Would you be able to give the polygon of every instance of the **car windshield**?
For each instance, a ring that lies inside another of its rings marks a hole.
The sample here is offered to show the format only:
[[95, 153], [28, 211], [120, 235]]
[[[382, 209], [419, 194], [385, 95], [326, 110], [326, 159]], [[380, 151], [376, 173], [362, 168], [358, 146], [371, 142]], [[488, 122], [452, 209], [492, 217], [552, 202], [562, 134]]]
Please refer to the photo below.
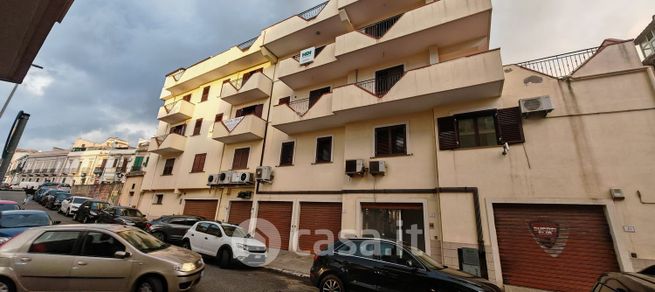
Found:
[[122, 216], [131, 217], [143, 217], [142, 213], [138, 210], [136, 209], [122, 209], [120, 212], [121, 217]]
[[18, 214], [3, 214], [0, 218], [0, 228], [13, 228], [28, 227], [45, 226], [50, 225], [50, 220], [49, 216], [45, 213], [20, 213]]
[[74, 200], [73, 198], [73, 203], [80, 203], [80, 204], [88, 200], [89, 199], [83, 198], [75, 198]]
[[119, 236], [129, 242], [134, 247], [142, 252], [147, 253], [167, 248], [169, 245], [146, 233], [140, 230], [131, 229], [119, 232], [118, 233]]
[[230, 237], [243, 238], [248, 238], [249, 234], [242, 228], [237, 226], [227, 225], [222, 225], [222, 227], [226, 235]]
[[425, 266], [429, 269], [436, 270], [446, 269], [445, 268], [445, 267], [434, 260], [426, 254], [421, 250], [417, 248], [413, 247], [409, 247], [410, 251], [415, 257], [418, 260]]
[[61, 200], [66, 198], [70, 195], [66, 193], [58, 193], [55, 196], [57, 197], [55, 198]]
[[20, 210], [19, 206], [16, 204], [0, 204], [0, 211], [13, 210]]

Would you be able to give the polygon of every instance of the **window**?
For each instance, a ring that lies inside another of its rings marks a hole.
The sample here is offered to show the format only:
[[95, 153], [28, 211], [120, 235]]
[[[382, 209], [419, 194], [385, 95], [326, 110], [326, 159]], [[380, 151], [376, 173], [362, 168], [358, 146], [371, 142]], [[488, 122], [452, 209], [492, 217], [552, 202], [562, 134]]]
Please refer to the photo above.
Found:
[[289, 142], [283, 142], [282, 145], [279, 165], [282, 166], [289, 166], [293, 165], [293, 161], [295, 142], [291, 141]]
[[278, 105], [282, 105], [287, 104], [287, 106], [290, 102], [290, 98], [292, 97], [288, 96], [286, 97], [280, 98], [278, 101]]
[[317, 139], [315, 163], [327, 163], [332, 162], [332, 137], [322, 137]]
[[51, 231], [44, 233], [35, 240], [30, 247], [29, 253], [42, 253], [49, 254], [68, 255], [72, 253], [75, 244], [81, 232], [76, 231]]
[[163, 196], [165, 195], [161, 194], [156, 194], [155, 197], [155, 199], [153, 203], [155, 205], [162, 205], [163, 203]]
[[196, 154], [194, 160], [191, 172], [194, 173], [199, 172], [203, 172], [204, 170], [205, 161], [206, 157], [206, 153], [202, 154]]
[[174, 163], [175, 163], [175, 159], [176, 158], [166, 159], [162, 175], [172, 175], [173, 171]]
[[233, 170], [246, 169], [248, 168], [248, 164], [249, 154], [250, 148], [243, 148], [239, 149], [235, 149], [233, 163], [232, 168]]
[[203, 119], [197, 119], [195, 122], [193, 133], [193, 137], [194, 136], [200, 135], [200, 131], [201, 133]]
[[392, 126], [377, 128], [375, 130], [375, 157], [398, 155], [407, 155], [406, 125], [396, 125]]
[[254, 74], [259, 72], [263, 72], [263, 68], [261, 68], [245, 73], [242, 78], [242, 82], [241, 86], [243, 86]]
[[188, 102], [192, 101], [191, 100], [191, 94], [187, 94], [189, 95], [185, 95], [183, 98], [183, 100], [187, 101]]
[[375, 77], [375, 94], [378, 96], [382, 96], [388, 92], [404, 75], [404, 68], [403, 64], [398, 66], [382, 70], [376, 72]]
[[81, 255], [89, 257], [98, 257], [113, 258], [115, 253], [118, 251], [125, 251], [125, 246], [113, 237], [107, 234], [98, 232], [89, 232], [84, 238]]
[[223, 113], [219, 113], [221, 114], [217, 114], [215, 117], [214, 123], [215, 121], [215, 123], [220, 122], [223, 120]]
[[461, 148], [467, 148], [498, 145], [506, 143], [513, 144], [525, 142], [522, 125], [522, 117], [519, 107], [510, 108], [495, 110], [489, 110], [456, 115], [451, 117], [444, 117], [437, 120], [439, 131], [439, 142], [440, 150], [451, 150]]
[[210, 224], [208, 223], [199, 223], [196, 227], [196, 231], [204, 233], [207, 233], [208, 229]]
[[117, 167], [118, 161], [118, 159], [114, 159], [113, 162], [112, 166], [113, 168]]
[[209, 234], [218, 237], [222, 237], [222, 233], [218, 226], [214, 224], [210, 224], [208, 227], [207, 232]]
[[324, 94], [327, 94], [331, 92], [331, 88], [329, 87], [325, 87], [323, 88], [322, 88], [310, 91], [309, 96], [309, 105], [310, 109]]
[[208, 100], [209, 93], [210, 89], [210, 86], [206, 86], [208, 87], [204, 87], [203, 90], [202, 96], [200, 102], [203, 102]]
[[379, 251], [376, 251], [375, 257], [383, 261], [396, 264], [412, 267], [416, 267], [419, 265], [413, 257], [407, 252], [394, 244], [387, 242], [382, 241], [379, 246]]
[[176, 134], [184, 136], [186, 131], [186, 124], [180, 124], [182, 125], [178, 125], [171, 128], [170, 133], [172, 134]]
[[258, 104], [260, 105], [255, 105], [242, 108], [237, 110], [236, 113], [235, 117], [240, 117], [250, 115], [255, 115], [261, 118], [262, 117], [263, 109], [263, 104]]

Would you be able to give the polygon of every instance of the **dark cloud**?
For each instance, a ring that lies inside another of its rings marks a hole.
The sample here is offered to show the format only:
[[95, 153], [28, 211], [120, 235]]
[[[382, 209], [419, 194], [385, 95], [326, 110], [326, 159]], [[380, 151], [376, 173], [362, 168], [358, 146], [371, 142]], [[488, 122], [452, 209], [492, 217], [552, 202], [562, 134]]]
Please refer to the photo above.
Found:
[[[221, 0], [171, 1], [165, 0], [133, 1], [127, 0], [105, 1], [77, 0], [62, 23], [55, 26], [34, 63], [45, 66], [45, 70], [32, 69], [0, 122], [0, 139], [5, 137], [16, 114], [21, 108], [32, 115], [20, 146], [42, 149], [48, 149], [53, 146], [67, 147], [78, 136], [99, 140], [110, 135], [125, 137], [133, 144], [140, 138], [146, 138], [154, 133], [160, 93], [165, 74], [176, 68], [189, 65], [257, 35], [265, 27], [318, 3], [323, 0], [278, 0], [272, 1], [254, 0], [228, 1]], [[502, 47], [505, 64], [598, 45], [605, 37], [632, 38], [651, 20], [650, 15], [655, 13], [655, 0], [635, 0], [627, 3], [610, 0], [523, 0], [519, 1], [493, 0], [492, 47]], [[0, 99], [4, 100], [13, 85], [0, 82]]]

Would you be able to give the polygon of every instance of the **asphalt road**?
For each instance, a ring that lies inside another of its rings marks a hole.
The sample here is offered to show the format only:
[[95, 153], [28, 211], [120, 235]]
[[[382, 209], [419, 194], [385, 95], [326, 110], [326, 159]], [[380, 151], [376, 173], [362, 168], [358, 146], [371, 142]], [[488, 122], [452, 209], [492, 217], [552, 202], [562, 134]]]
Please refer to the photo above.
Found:
[[[213, 259], [205, 259], [208, 264], [203, 278], [200, 283], [193, 291], [197, 292], [232, 291], [266, 292], [273, 291], [317, 291], [318, 289], [312, 286], [308, 280], [291, 277], [264, 269], [239, 268], [235, 269], [222, 269], [215, 265]], [[70, 218], [57, 213], [56, 211], [47, 210], [36, 202], [30, 202], [24, 206], [28, 209], [44, 210], [48, 211], [53, 220], [60, 221], [64, 224], [73, 224], [77, 223]], [[0, 191], [0, 199], [16, 201], [20, 203], [24, 200], [25, 196], [24, 192], [4, 191]]]

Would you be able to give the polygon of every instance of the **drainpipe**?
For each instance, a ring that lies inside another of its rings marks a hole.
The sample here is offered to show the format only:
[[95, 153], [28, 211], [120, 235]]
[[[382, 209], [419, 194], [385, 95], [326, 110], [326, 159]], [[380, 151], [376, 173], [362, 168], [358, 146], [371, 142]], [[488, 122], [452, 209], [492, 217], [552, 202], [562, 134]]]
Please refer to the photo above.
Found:
[[480, 207], [479, 194], [477, 187], [440, 187], [436, 188], [436, 193], [469, 193], [473, 196], [474, 204], [474, 208], [476, 223], [476, 230], [478, 246], [478, 254], [480, 263], [481, 277], [487, 279], [488, 279], [488, 272], [487, 267], [485, 246], [482, 227], [482, 223]]
[[[267, 139], [268, 131], [270, 124], [270, 118], [272, 103], [273, 102], [272, 97], [272, 95], [273, 85], [269, 94], [269, 103], [267, 111], [266, 124], [261, 152], [259, 166], [262, 167], [264, 158]], [[258, 181], [257, 180], [256, 185], [255, 194], [259, 193], [260, 187], [260, 182]], [[274, 84], [275, 71], [275, 68], [274, 68], [272, 80]], [[254, 201], [254, 198], [251, 199]]]

